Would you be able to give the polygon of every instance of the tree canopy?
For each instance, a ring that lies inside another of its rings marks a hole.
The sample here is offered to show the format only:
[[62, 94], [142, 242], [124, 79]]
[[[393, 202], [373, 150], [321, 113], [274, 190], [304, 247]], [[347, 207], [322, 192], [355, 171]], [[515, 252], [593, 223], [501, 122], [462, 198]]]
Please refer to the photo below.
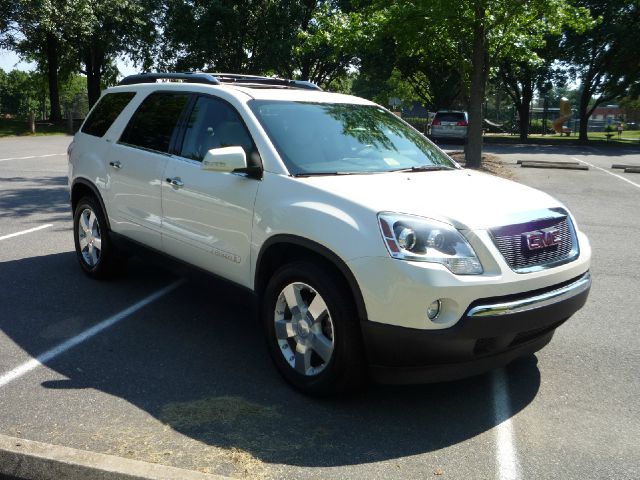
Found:
[[528, 136], [526, 119], [536, 92], [540, 96], [561, 84], [558, 71], [580, 86], [579, 112], [583, 129], [592, 111], [600, 103], [627, 96], [634, 99], [640, 92], [640, 58], [635, 51], [633, 37], [640, 27], [637, 0], [462, 0], [454, 4], [444, 0], [238, 0], [0, 0], [0, 46], [8, 47], [37, 64], [37, 71], [47, 79], [44, 88], [48, 92], [51, 120], [61, 118], [60, 87], [75, 73], [85, 74], [89, 104], [96, 102], [102, 88], [117, 81], [116, 59], [126, 55], [142, 70], [191, 71], [195, 70], [274, 75], [310, 80], [330, 89], [357, 93], [387, 105], [390, 97], [397, 97], [406, 105], [417, 102], [432, 110], [451, 108], [468, 109], [470, 118], [467, 164], [473, 167], [479, 165], [488, 79], [498, 79], [491, 86], [510, 98], [520, 118], [521, 138]]
[[580, 93], [579, 113], [581, 121], [580, 128], [580, 139], [587, 141], [587, 121], [595, 109], [603, 103], [629, 95], [638, 95], [640, 88], [640, 57], [635, 42], [640, 31], [640, 2], [636, 0], [605, 1], [595, 0], [577, 0], [576, 3], [589, 11], [594, 21], [590, 28], [578, 32], [568, 31], [561, 46], [565, 53], [563, 57], [568, 68], [580, 82]]

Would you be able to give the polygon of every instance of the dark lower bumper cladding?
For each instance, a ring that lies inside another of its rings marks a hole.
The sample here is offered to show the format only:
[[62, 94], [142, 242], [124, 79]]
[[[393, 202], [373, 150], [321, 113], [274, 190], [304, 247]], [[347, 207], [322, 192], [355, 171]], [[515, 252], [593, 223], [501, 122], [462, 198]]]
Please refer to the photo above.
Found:
[[[480, 300], [471, 305], [463, 318], [451, 328], [440, 330], [423, 330], [406, 328], [370, 321], [361, 321], [363, 337], [365, 343], [372, 379], [381, 383], [423, 383], [452, 380], [478, 374], [506, 364], [520, 357], [534, 353], [544, 347], [551, 339], [556, 329], [584, 305], [589, 293], [589, 286], [584, 287], [584, 278], [590, 281], [588, 273], [563, 285], [551, 287], [542, 291], [528, 292], [521, 295]], [[562, 297], [561, 301], [507, 314], [473, 317], [467, 315], [477, 304], [511, 302], [551, 293], [574, 283], [582, 283], [582, 287], [575, 295]]]

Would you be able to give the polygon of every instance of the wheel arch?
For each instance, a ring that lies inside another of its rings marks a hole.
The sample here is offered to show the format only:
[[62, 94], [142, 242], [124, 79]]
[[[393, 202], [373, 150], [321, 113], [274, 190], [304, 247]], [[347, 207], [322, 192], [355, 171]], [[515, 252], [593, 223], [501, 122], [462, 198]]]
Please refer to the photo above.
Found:
[[104, 214], [107, 223], [107, 227], [110, 231], [110, 224], [105, 205], [102, 197], [97, 187], [89, 180], [81, 177], [78, 177], [73, 181], [70, 194], [71, 196], [71, 202], [72, 214], [74, 214], [77, 205], [81, 198], [90, 195], [97, 199]]
[[335, 253], [328, 248], [316, 242], [300, 236], [285, 234], [279, 234], [267, 239], [262, 246], [257, 257], [254, 280], [254, 289], [260, 296], [271, 276], [279, 266], [286, 262], [299, 259], [312, 258], [318, 259], [338, 272], [345, 281], [350, 290], [355, 304], [359, 319], [363, 320], [367, 319], [366, 307], [362, 293], [355, 277], [345, 262]]

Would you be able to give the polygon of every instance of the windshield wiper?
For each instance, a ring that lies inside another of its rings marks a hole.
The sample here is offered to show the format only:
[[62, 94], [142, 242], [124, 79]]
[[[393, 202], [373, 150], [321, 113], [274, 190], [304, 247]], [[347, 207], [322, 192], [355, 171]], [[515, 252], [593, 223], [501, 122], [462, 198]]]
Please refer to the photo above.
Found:
[[456, 168], [440, 165], [420, 165], [418, 166], [413, 166], [408, 168], [404, 168], [395, 170], [389, 170], [392, 172], [420, 172], [431, 171], [452, 170]]

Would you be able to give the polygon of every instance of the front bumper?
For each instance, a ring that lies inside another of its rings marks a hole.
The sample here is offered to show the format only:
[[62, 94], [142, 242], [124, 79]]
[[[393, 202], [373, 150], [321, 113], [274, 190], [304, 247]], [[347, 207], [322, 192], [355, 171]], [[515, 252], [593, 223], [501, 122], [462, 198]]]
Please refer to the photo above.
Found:
[[588, 296], [591, 284], [590, 272], [586, 272], [581, 276], [551, 287], [519, 294], [477, 300], [470, 305], [462, 318], [450, 328], [433, 330], [414, 329], [362, 320], [361, 326], [372, 378], [380, 383], [419, 383], [457, 379], [477, 374], [508, 363], [517, 358], [538, 351], [550, 341], [556, 328], [582, 307]]

